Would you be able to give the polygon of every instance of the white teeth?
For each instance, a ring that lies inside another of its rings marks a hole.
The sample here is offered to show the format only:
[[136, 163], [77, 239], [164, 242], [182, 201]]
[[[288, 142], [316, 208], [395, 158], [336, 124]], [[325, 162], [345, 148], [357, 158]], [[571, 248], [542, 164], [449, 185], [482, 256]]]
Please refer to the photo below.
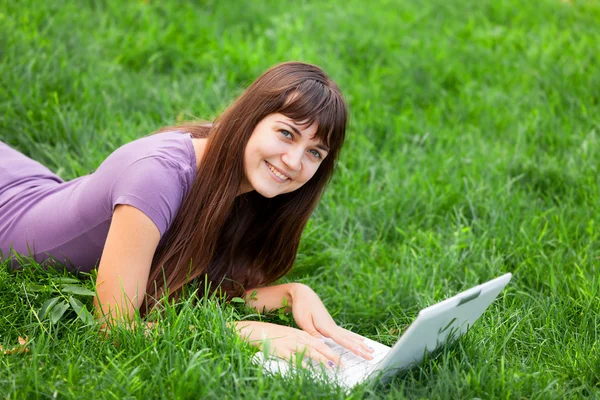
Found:
[[269, 168], [274, 174], [274, 175], [283, 180], [286, 180], [287, 178], [288, 177], [278, 172], [271, 164], [267, 164]]

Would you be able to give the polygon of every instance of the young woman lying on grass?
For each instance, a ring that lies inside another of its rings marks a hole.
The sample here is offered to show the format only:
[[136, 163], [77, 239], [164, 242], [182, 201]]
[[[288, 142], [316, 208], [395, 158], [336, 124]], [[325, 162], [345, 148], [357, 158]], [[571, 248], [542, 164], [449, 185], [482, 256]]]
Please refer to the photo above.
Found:
[[315, 292], [305, 285], [293, 283], [268, 286], [289, 271], [295, 259], [301, 234], [331, 175], [345, 136], [347, 109], [338, 87], [317, 66], [296, 62], [278, 64], [265, 72], [212, 123], [190, 123], [162, 129], [155, 134], [138, 139], [117, 149], [91, 174], [66, 182], [42, 165], [0, 142], [0, 251], [17, 268], [14, 252], [31, 255], [44, 266], [57, 261], [76, 271], [90, 271], [98, 265], [95, 302], [96, 314], [109, 324], [131, 318], [138, 308], [143, 315], [164, 295], [177, 299], [184, 285], [193, 280], [202, 288], [206, 282], [213, 288], [220, 287], [228, 297], [245, 296], [249, 305], [259, 311], [277, 309], [287, 301], [297, 324], [302, 330], [263, 322], [239, 321], [236, 327], [242, 336], [259, 348], [266, 338], [277, 357], [288, 358], [297, 351], [305, 351], [310, 358], [332, 366], [340, 360], [323, 341], [323, 335], [369, 360], [371, 351], [358, 336], [337, 326]]

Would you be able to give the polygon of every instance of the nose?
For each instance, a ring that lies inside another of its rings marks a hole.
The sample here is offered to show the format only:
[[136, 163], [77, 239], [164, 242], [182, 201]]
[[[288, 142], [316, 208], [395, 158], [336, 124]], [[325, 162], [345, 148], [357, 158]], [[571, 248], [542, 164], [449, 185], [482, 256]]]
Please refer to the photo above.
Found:
[[284, 164], [292, 170], [296, 171], [300, 170], [302, 165], [301, 161], [302, 161], [303, 150], [295, 148], [296, 149], [291, 149], [287, 152], [282, 155], [282, 160]]

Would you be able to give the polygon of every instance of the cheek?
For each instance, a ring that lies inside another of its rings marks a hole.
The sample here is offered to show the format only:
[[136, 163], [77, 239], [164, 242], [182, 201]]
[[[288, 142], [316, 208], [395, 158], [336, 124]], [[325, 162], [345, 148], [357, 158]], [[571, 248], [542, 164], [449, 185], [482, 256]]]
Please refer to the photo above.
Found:
[[255, 140], [250, 142], [249, 142], [245, 150], [244, 158], [245, 158], [246, 167], [250, 167], [255, 165], [263, 156], [264, 152], [264, 146]]
[[273, 138], [262, 138], [256, 138], [256, 140], [247, 148], [249, 157], [256, 157], [260, 158], [271, 157], [284, 153], [286, 150], [285, 144], [281, 141]]
[[302, 175], [297, 179], [296, 178], [295, 183], [293, 187], [287, 188], [289, 189], [285, 191], [287, 192], [291, 192], [301, 188], [303, 186], [314, 177], [318, 169], [318, 167], [311, 167], [310, 169], [308, 168], [304, 168]]
[[312, 164], [310, 164], [304, 168], [302, 176], [302, 182], [304, 183], [310, 180], [316, 173], [318, 169], [319, 165], [315, 165], [311, 163]]

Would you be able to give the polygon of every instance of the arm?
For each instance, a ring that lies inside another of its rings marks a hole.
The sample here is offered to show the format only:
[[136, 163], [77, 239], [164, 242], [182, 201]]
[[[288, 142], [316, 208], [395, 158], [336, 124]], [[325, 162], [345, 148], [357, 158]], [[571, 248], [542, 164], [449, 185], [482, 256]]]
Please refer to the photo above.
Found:
[[104, 323], [110, 323], [119, 320], [131, 318], [144, 300], [152, 259], [160, 238], [160, 232], [150, 218], [134, 207], [128, 205], [120, 204], [115, 207], [111, 223], [99, 266], [96, 283], [97, 297], [93, 300], [97, 316], [105, 318]]
[[[115, 209], [99, 267], [96, 285], [97, 296], [94, 300], [97, 315], [104, 318], [104, 325], [109, 324], [130, 318], [143, 301], [153, 256], [160, 239], [159, 230], [146, 215], [134, 207], [126, 205], [117, 205]], [[329, 360], [339, 362], [339, 358], [325, 344], [304, 332], [290, 327], [254, 321], [234, 321], [234, 327], [241, 336], [257, 347], [261, 347], [266, 339], [273, 343], [273, 353], [287, 359], [297, 350], [307, 350], [306, 356], [325, 363]], [[255, 303], [260, 307], [273, 308], [281, 307], [283, 296], [291, 296], [290, 285], [278, 285], [283, 287], [263, 288], [259, 289], [264, 303], [260, 302]]]
[[[298, 326], [312, 337], [319, 339], [326, 337], [330, 338], [342, 346], [367, 359], [372, 359], [371, 353], [374, 351], [366, 345], [363, 338], [337, 325], [318, 296], [309, 286], [298, 283], [285, 284], [249, 290], [246, 294], [247, 304], [251, 307], [256, 308], [259, 312], [264, 309], [268, 311], [282, 307], [285, 300]], [[251, 295], [256, 291], [255, 296]]]

